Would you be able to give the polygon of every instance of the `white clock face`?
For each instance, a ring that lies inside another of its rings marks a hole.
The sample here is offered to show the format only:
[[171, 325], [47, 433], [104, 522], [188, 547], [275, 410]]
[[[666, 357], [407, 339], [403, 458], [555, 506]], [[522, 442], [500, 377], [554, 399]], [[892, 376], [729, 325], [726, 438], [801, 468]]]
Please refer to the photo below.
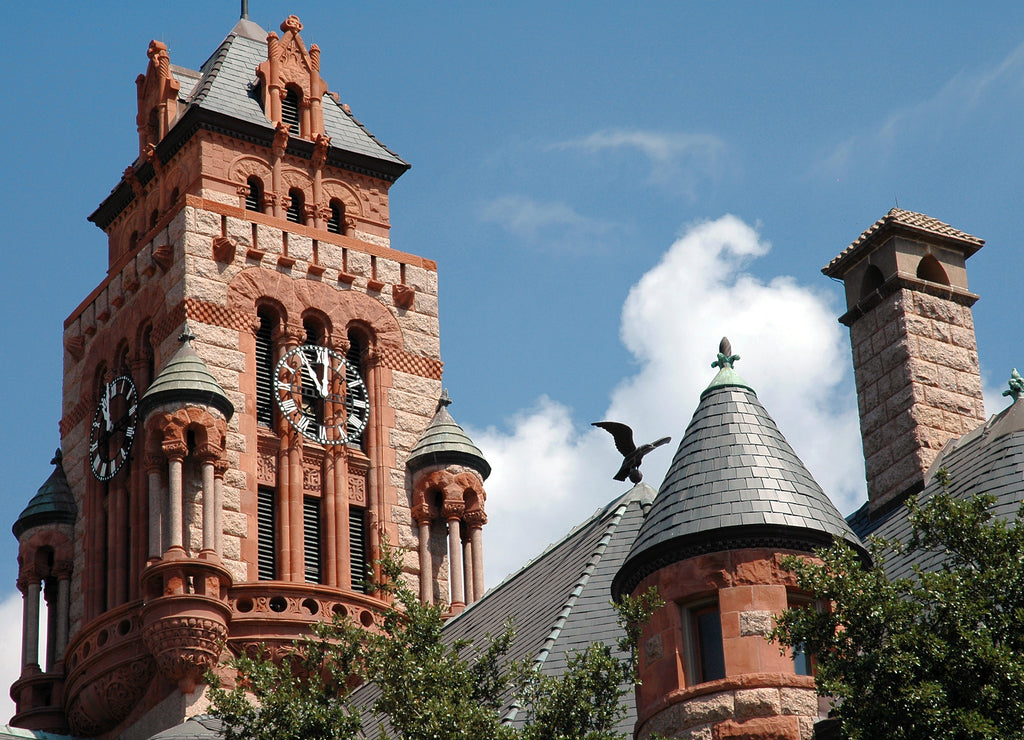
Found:
[[278, 363], [276, 371], [275, 398], [278, 407], [291, 426], [309, 439], [325, 445], [337, 445], [357, 441], [361, 436], [368, 422], [369, 405], [366, 387], [357, 370], [350, 365], [342, 355], [328, 348], [316, 345], [302, 345], [287, 352]]
[[104, 387], [91, 425], [89, 455], [91, 471], [98, 480], [107, 481], [115, 476], [127, 460], [132, 446], [137, 424], [137, 390], [131, 378], [125, 374], [115, 378]]

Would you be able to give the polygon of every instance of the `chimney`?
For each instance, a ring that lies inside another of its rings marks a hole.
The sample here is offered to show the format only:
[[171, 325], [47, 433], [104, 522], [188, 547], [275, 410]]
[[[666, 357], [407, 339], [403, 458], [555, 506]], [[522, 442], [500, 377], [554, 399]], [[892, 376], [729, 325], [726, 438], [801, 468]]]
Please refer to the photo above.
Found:
[[821, 271], [827, 276], [844, 281], [847, 311], [839, 320], [850, 328], [870, 509], [871, 514], [882, 513], [923, 488], [925, 473], [945, 443], [977, 427], [985, 418], [975, 334], [971, 307], [979, 297], [968, 290], [965, 260], [983, 246], [984, 241], [923, 214], [894, 208], [866, 231]]

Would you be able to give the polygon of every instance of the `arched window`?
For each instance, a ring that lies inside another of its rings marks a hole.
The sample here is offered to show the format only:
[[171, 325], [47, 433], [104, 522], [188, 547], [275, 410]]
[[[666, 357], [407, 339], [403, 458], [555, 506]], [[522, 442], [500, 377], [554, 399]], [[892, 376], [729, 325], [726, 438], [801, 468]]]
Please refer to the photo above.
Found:
[[263, 189], [261, 181], [257, 177], [253, 176], [247, 179], [248, 192], [246, 196], [246, 209], [253, 211], [260, 212], [263, 199]]
[[947, 275], [943, 267], [933, 255], [930, 254], [923, 257], [918, 266], [916, 274], [918, 278], [924, 280], [948, 286], [950, 283]]
[[301, 189], [295, 188], [291, 188], [288, 193], [290, 201], [286, 215], [288, 221], [296, 223], [303, 223], [302, 216], [304, 208], [304, 195]]
[[876, 290], [884, 284], [884, 278], [880, 269], [874, 265], [870, 265], [865, 272], [861, 283], [860, 298], [862, 299]]
[[331, 214], [327, 223], [327, 229], [329, 233], [345, 234], [345, 211], [344, 204], [335, 198], [330, 201], [330, 208]]
[[[347, 371], [351, 382], [352, 376], [356, 375], [365, 382], [365, 374], [362, 363], [365, 343], [361, 335], [354, 331], [349, 331], [348, 336], [350, 346], [346, 356]], [[359, 401], [352, 395], [347, 395], [346, 400], [346, 412], [350, 417], [358, 413], [352, 404]], [[365, 451], [365, 439], [366, 433], [364, 428], [363, 433], [350, 443]], [[349, 430], [350, 436], [353, 431]]]
[[282, 122], [289, 126], [289, 132], [291, 136], [300, 137], [299, 96], [295, 89], [288, 88], [282, 102]]

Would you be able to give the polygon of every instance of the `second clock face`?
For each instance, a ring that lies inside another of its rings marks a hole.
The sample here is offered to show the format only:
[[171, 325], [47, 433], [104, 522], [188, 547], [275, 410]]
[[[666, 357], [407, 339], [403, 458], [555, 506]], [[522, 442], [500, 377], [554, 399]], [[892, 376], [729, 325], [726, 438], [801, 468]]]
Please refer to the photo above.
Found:
[[344, 356], [328, 348], [315, 345], [302, 345], [287, 352], [278, 363], [276, 371], [275, 398], [278, 407], [291, 426], [309, 439], [325, 445], [337, 445], [356, 441], [361, 437], [368, 420], [369, 405], [366, 387], [357, 370], [348, 363]]
[[135, 434], [137, 419], [137, 390], [131, 378], [125, 374], [115, 378], [104, 387], [91, 425], [89, 454], [91, 471], [98, 480], [107, 481], [114, 477], [127, 460]]

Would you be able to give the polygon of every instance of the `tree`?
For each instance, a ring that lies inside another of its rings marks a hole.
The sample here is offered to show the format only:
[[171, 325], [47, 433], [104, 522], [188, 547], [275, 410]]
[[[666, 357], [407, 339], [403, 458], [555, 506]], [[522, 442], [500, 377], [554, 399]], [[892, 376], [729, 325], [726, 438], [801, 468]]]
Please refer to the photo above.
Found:
[[[400, 566], [387, 549], [381, 562], [384, 584], [376, 587], [393, 598], [393, 605], [385, 610], [379, 631], [368, 631], [344, 617], [316, 625], [311, 636], [294, 643], [290, 658], [276, 663], [266, 655], [237, 657], [228, 664], [238, 674], [234, 688], [227, 690], [210, 674], [212, 711], [224, 724], [226, 740], [272, 737], [278, 740], [346, 740], [359, 737], [367, 711], [386, 720], [383, 737], [413, 740], [619, 740], [612, 728], [621, 716], [622, 682], [635, 678], [635, 660], [619, 658], [604, 644], [596, 644], [572, 658], [564, 675], [557, 678], [541, 675], [528, 664], [509, 662], [506, 657], [515, 635], [511, 623], [485, 646], [444, 642], [441, 606], [420, 603], [401, 578]], [[620, 608], [620, 620], [626, 632], [619, 646], [633, 657], [640, 627], [659, 604], [654, 592], [637, 599], [627, 599]], [[510, 690], [527, 721], [522, 729], [502, 724], [500, 710]]]
[[[781, 616], [773, 637], [785, 645], [798, 647], [815, 656], [818, 694], [832, 697], [844, 736], [857, 740], [884, 737], [892, 740], [1024, 738], [1024, 513], [1024, 506], [1012, 523], [993, 516], [994, 497], [986, 495], [959, 501], [949, 494], [947, 473], [939, 470], [940, 491], [925, 504], [908, 503], [912, 535], [906, 543], [874, 540], [869, 544], [874, 564], [866, 568], [856, 553], [843, 543], [817, 553], [820, 563], [793, 557], [784, 562], [796, 574], [799, 586], [819, 598], [818, 606], [790, 609]], [[941, 565], [929, 572], [917, 567], [910, 578], [889, 579], [885, 573], [886, 554], [902, 551], [941, 555]]]

